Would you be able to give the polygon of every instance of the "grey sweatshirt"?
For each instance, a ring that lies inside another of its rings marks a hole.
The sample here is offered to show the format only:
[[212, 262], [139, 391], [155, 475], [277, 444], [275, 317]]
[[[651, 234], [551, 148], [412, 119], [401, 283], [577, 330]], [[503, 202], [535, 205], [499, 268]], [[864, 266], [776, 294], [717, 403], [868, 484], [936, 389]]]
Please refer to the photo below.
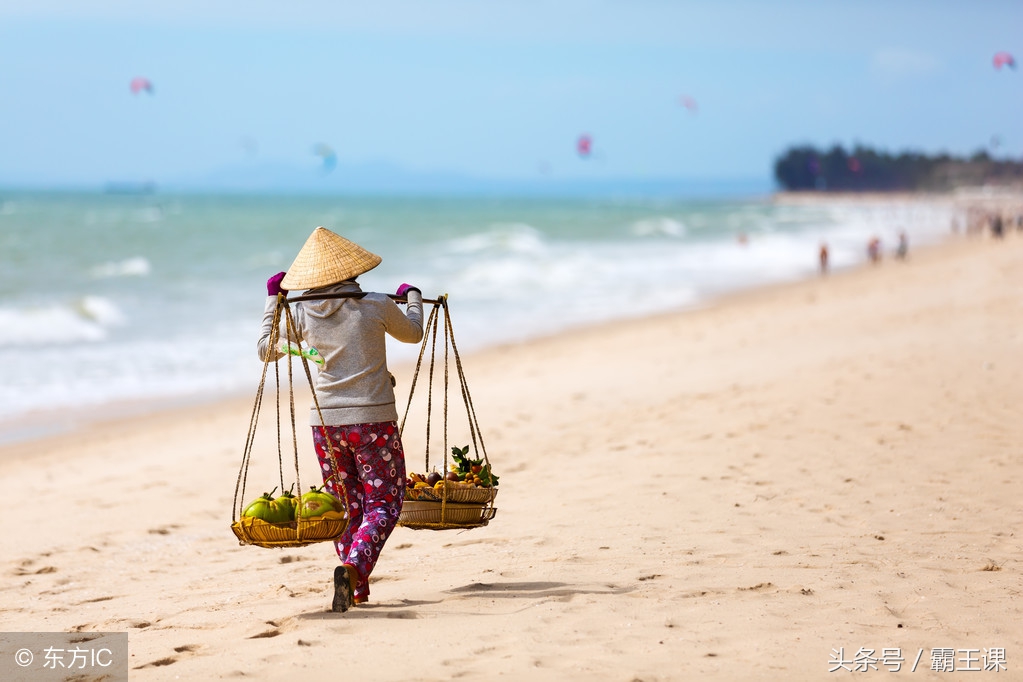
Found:
[[[291, 303], [297, 340], [317, 349], [326, 363], [317, 370], [315, 389], [325, 425], [344, 425], [397, 420], [397, 411], [386, 360], [385, 333], [402, 342], [417, 343], [423, 338], [423, 310], [421, 293], [409, 289], [406, 314], [386, 294], [368, 293], [361, 299], [334, 299]], [[268, 349], [277, 297], [268, 297], [257, 348], [259, 359], [264, 361], [269, 349], [272, 361], [284, 356], [277, 348]], [[305, 292], [310, 294], [362, 292], [354, 280]], [[315, 403], [311, 407], [310, 423], [315, 426], [321, 424]], [[285, 321], [282, 314], [279, 339], [286, 338]]]

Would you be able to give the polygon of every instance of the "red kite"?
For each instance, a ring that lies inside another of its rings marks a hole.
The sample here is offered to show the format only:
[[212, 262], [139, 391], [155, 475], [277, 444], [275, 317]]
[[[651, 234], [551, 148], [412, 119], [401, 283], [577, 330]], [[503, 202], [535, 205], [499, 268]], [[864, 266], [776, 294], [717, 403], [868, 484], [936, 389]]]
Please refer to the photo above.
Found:
[[577, 152], [581, 157], [586, 158], [591, 154], [592, 142], [591, 136], [587, 134], [583, 134], [578, 138], [577, 145]]
[[1010, 53], [1002, 51], [995, 54], [993, 58], [993, 64], [995, 68], [1000, 70], [1003, 65], [1007, 65], [1015, 70], [1016, 66], [1016, 63], [1013, 57]]
[[142, 90], [152, 95], [153, 91], [153, 86], [149, 79], [142, 77], [134, 77], [130, 83], [130, 89], [132, 94], [138, 95]]

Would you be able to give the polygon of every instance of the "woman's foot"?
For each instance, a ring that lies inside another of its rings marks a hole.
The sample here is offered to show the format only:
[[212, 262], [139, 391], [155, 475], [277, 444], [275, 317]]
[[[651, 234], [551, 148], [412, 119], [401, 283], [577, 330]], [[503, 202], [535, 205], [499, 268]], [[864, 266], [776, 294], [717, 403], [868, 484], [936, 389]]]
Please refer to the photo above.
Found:
[[334, 575], [334, 593], [332, 605], [332, 611], [340, 613], [346, 612], [353, 604], [353, 593], [347, 567], [342, 565], [335, 568]]

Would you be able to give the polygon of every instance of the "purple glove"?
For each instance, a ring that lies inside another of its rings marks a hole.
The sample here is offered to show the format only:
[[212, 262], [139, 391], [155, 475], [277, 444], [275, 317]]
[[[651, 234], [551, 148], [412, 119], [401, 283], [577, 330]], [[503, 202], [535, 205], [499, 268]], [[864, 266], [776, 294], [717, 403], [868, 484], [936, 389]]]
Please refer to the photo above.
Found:
[[417, 287], [414, 286], [407, 283], [403, 283], [397, 288], [396, 295], [400, 297], [406, 296], [409, 290], [415, 290], [421, 294], [421, 290]]
[[288, 291], [280, 286], [283, 279], [284, 279], [286, 272], [280, 272], [270, 277], [267, 281], [267, 296], [276, 296], [279, 294], [287, 295]]

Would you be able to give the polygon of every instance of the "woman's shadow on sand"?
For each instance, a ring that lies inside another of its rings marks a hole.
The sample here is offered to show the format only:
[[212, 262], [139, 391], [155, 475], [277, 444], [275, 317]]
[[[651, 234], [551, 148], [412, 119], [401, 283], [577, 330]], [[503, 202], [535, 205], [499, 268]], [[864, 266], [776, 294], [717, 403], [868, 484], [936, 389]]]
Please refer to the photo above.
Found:
[[[537, 600], [548, 601], [568, 601], [577, 595], [596, 594], [622, 594], [633, 591], [634, 587], [609, 584], [601, 586], [583, 586], [560, 582], [539, 581], [535, 582], [519, 582], [473, 583], [444, 591], [458, 599], [485, 598], [520, 599], [530, 601], [522, 608], [530, 608]], [[358, 619], [373, 618], [416, 619], [424, 616], [415, 607], [435, 605], [449, 601], [443, 598], [434, 600], [403, 600], [387, 603], [368, 603], [351, 609], [345, 613], [321, 612], [302, 614], [298, 618], [310, 620], [330, 620], [339, 618]]]

